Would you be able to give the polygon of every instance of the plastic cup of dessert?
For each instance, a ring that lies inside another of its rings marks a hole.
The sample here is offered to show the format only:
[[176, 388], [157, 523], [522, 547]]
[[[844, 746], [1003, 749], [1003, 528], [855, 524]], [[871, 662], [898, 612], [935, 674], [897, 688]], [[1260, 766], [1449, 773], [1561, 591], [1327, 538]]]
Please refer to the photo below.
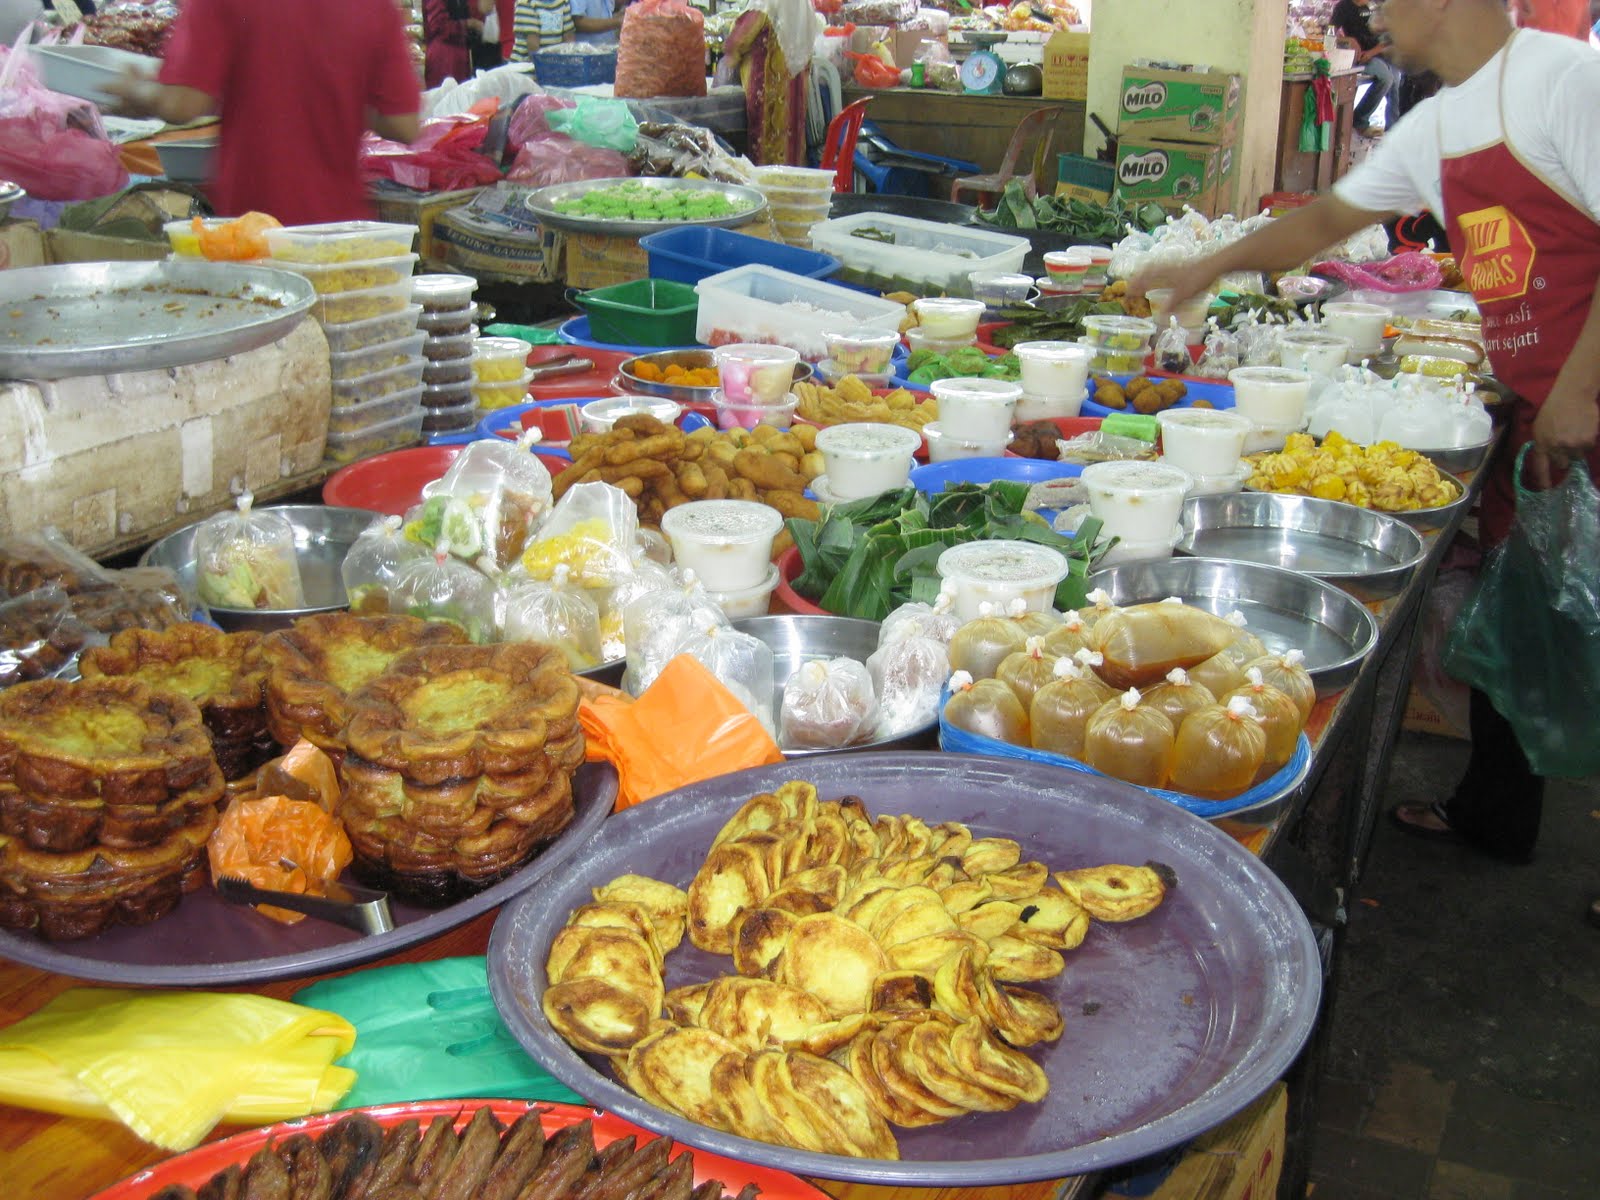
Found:
[[798, 351], [790, 347], [766, 344], [735, 343], [713, 348], [713, 361], [718, 370], [722, 395], [730, 403], [774, 405], [782, 403], [792, 386], [795, 368], [799, 359]]
[[1025, 391], [1018, 401], [1013, 420], [1020, 422], [1042, 421], [1078, 417], [1086, 397], [1086, 387], [1075, 395], [1065, 396], [1035, 396]]
[[941, 339], [974, 338], [985, 307], [983, 301], [954, 298], [922, 298], [914, 301], [913, 308], [921, 328], [931, 337]]
[[707, 588], [711, 600], [718, 605], [729, 620], [735, 620], [766, 615], [769, 609], [771, 596], [779, 581], [779, 570], [776, 564], [769, 564], [767, 571], [759, 583], [747, 588], [722, 591]]
[[1162, 460], [1178, 467], [1197, 477], [1223, 475], [1236, 469], [1246, 440], [1253, 429], [1251, 420], [1240, 413], [1224, 410], [1185, 408], [1172, 408], [1156, 414], [1162, 441]]
[[1026, 274], [988, 269], [969, 272], [968, 279], [974, 298], [991, 308], [1020, 304], [1026, 301], [1034, 286], [1034, 279]]
[[1351, 364], [1376, 355], [1381, 351], [1384, 331], [1391, 317], [1390, 310], [1378, 305], [1354, 301], [1342, 301], [1322, 305], [1321, 316], [1323, 326], [1328, 332], [1350, 339], [1352, 346], [1348, 360]]
[[938, 405], [938, 419], [944, 431], [954, 438], [991, 442], [1002, 440], [1010, 429], [1015, 409], [1023, 393], [1022, 384], [981, 378], [958, 377], [934, 382], [929, 387]]
[[1052, 276], [1046, 275], [1035, 278], [1035, 286], [1040, 290], [1041, 296], [1056, 296], [1070, 294], [1073, 289], [1069, 288], [1066, 284]]
[[964, 622], [981, 616], [980, 606], [986, 603], [1006, 606], [1019, 597], [1032, 612], [1052, 609], [1055, 590], [1070, 568], [1066, 557], [1051, 547], [1021, 541], [1003, 540], [980, 540], [948, 548], [938, 557], [937, 572], [955, 591], [954, 608]]
[[922, 426], [922, 435], [927, 444], [929, 463], [935, 463], [972, 458], [1003, 458], [1006, 448], [1014, 438], [1014, 433], [1008, 431], [1003, 439], [990, 441], [960, 438], [948, 435], [939, 421], [931, 421]]
[[1076, 343], [1061, 341], [1024, 341], [1011, 347], [1020, 364], [1020, 381], [1025, 395], [1038, 398], [1081, 396], [1084, 392], [1093, 351]]
[[914, 327], [906, 332], [905, 336], [910, 352], [914, 354], [921, 349], [940, 354], [947, 354], [973, 345], [976, 340], [976, 331], [963, 337], [950, 338], [936, 337], [921, 327]]
[[847, 500], [869, 497], [906, 485], [914, 456], [923, 441], [916, 431], [890, 423], [852, 422], [821, 429], [816, 436], [816, 448], [822, 454], [831, 491], [834, 495]]
[[1167, 537], [1177, 522], [1194, 477], [1187, 471], [1165, 462], [1113, 461], [1092, 464], [1084, 468], [1081, 478], [1088, 492], [1091, 511], [1101, 520], [1105, 534], [1125, 539], [1136, 544], [1153, 543]]
[[1314, 376], [1325, 378], [1331, 377], [1337, 368], [1349, 362], [1355, 344], [1347, 337], [1319, 328], [1285, 330], [1279, 337], [1279, 363], [1285, 368], [1302, 370]]
[[474, 374], [478, 381], [484, 383], [508, 382], [519, 378], [527, 366], [527, 359], [533, 348], [531, 343], [521, 339], [509, 337], [478, 337], [472, 344], [472, 358]]
[[1158, 325], [1164, 326], [1168, 317], [1176, 316], [1180, 325], [1186, 330], [1204, 329], [1211, 300], [1210, 294], [1202, 293], [1191, 298], [1175, 308], [1171, 307], [1173, 292], [1170, 288], [1151, 289], [1147, 294]]
[[709, 591], [732, 592], [754, 587], [763, 581], [771, 564], [772, 544], [784, 526], [780, 512], [762, 503], [738, 500], [693, 501], [671, 508], [662, 517], [661, 530], [671, 544], [675, 562], [681, 567], [692, 570]]
[[1087, 278], [1094, 259], [1086, 248], [1070, 248], [1066, 250], [1048, 252], [1043, 257], [1044, 266], [1049, 275], [1072, 290], [1078, 290], [1086, 286]]
[[854, 333], [828, 332], [824, 334], [827, 357], [840, 376], [853, 373], [864, 378], [868, 376], [889, 377], [891, 358], [901, 339], [898, 331], [862, 330]]
[[1188, 494], [1191, 498], [1196, 496], [1213, 495], [1239, 491], [1251, 474], [1253, 469], [1250, 464], [1241, 462], [1230, 471], [1214, 475], [1197, 476]]
[[1245, 455], [1264, 453], [1275, 453], [1284, 449], [1288, 435], [1301, 431], [1304, 427], [1303, 423], [1269, 424], [1255, 423], [1245, 441], [1243, 451]]
[[682, 412], [682, 406], [670, 399], [629, 394], [595, 399], [580, 407], [580, 424], [583, 432], [596, 433], [610, 432], [616, 420], [626, 416], [640, 414], [649, 415], [666, 424], [674, 424]]
[[1087, 288], [1104, 288], [1108, 282], [1112, 252], [1108, 247], [1079, 245], [1068, 247], [1068, 252], [1080, 252], [1089, 255], [1089, 266], [1083, 280], [1083, 285]]
[[1156, 323], [1151, 319], [1119, 315], [1093, 314], [1084, 318], [1082, 323], [1089, 344], [1111, 351], [1144, 352], [1157, 330]]
[[730, 401], [720, 390], [713, 394], [713, 405], [718, 429], [753, 429], [758, 425], [767, 425], [784, 430], [790, 429], [799, 398], [791, 392], [778, 404], [765, 404], [753, 401], [741, 402]]
[[1229, 372], [1229, 381], [1235, 389], [1235, 410], [1259, 426], [1279, 427], [1304, 425], [1312, 381], [1309, 372], [1280, 367], [1256, 366], [1237, 368]]
[[1148, 352], [1147, 346], [1128, 350], [1110, 349], [1095, 345], [1086, 334], [1079, 339], [1079, 344], [1090, 347], [1093, 355], [1090, 361], [1090, 371], [1114, 374], [1137, 374], [1143, 370]]
[[834, 386], [847, 376], [852, 376], [870, 388], [887, 389], [892, 386], [894, 378], [892, 367], [880, 372], [869, 372], [847, 367], [826, 358], [815, 363], [815, 373], [824, 382]]
[[1183, 536], [1183, 528], [1178, 524], [1168, 536], [1146, 541], [1120, 539], [1098, 560], [1097, 569], [1122, 563], [1170, 558]]

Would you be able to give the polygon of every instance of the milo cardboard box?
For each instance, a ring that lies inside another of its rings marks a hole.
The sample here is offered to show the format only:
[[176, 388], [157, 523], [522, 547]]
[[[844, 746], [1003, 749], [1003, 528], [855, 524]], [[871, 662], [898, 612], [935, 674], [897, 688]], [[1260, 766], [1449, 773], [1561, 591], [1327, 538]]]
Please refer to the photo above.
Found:
[[1243, 79], [1237, 74], [1124, 67], [1119, 104], [1118, 133], [1142, 139], [1161, 138], [1218, 145], [1234, 141], [1242, 109]]
[[1186, 205], [1209, 217], [1220, 215], [1231, 206], [1237, 154], [1233, 143], [1218, 146], [1158, 139], [1139, 140], [1121, 136], [1116, 167], [1116, 188], [1123, 201], [1136, 204], [1151, 201], [1174, 210]]

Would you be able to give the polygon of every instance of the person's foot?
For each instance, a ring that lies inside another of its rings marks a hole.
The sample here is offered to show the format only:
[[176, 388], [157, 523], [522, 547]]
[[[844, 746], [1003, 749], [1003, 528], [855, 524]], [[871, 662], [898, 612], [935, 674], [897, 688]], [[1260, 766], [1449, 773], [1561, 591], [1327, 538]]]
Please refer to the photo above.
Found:
[[1359, 133], [1364, 137], [1373, 140], [1379, 139], [1383, 136], [1385, 131], [1383, 127], [1368, 125], [1359, 129]]
[[1400, 804], [1390, 810], [1390, 821], [1400, 830], [1410, 836], [1430, 840], [1457, 840], [1459, 836], [1446, 819], [1442, 805], [1437, 802], [1426, 804]]
[[1588, 921], [1592, 925], [1600, 929], [1600, 897], [1591, 901], [1588, 910]]

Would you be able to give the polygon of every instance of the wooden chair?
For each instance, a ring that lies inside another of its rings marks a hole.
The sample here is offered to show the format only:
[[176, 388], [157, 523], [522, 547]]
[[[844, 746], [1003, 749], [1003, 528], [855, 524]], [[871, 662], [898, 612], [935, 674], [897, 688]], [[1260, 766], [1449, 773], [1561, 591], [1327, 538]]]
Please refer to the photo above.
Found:
[[834, 192], [850, 193], [854, 186], [854, 162], [857, 143], [870, 96], [856, 101], [842, 109], [830, 122], [824, 137], [820, 157], [820, 168], [836, 168]]
[[950, 200], [961, 203], [961, 192], [977, 193], [979, 206], [984, 196], [999, 196], [1015, 174], [1017, 163], [1025, 147], [1033, 140], [1034, 148], [1030, 170], [1023, 180], [1023, 186], [1030, 201], [1037, 196], [1036, 180], [1052, 163], [1052, 153], [1059, 127], [1059, 118], [1064, 110], [1061, 106], [1050, 106], [1033, 110], [1019, 121], [1008, 144], [999, 170], [993, 173], [959, 177], [952, 181]]

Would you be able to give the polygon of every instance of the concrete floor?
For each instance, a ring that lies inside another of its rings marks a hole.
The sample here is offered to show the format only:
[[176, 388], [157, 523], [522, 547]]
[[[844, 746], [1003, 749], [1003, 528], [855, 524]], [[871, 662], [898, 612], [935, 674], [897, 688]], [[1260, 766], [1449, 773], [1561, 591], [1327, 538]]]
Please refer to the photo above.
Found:
[[[1586, 923], [1587, 904], [1600, 890], [1600, 780], [1551, 781], [1536, 861], [1527, 867], [1500, 864], [1459, 846], [1408, 838], [1381, 818], [1365, 875], [1350, 903], [1345, 955], [1334, 1002], [1332, 1044], [1321, 1088], [1308, 1194], [1316, 1200], [1593, 1200], [1600, 1195], [1600, 931]], [[1407, 733], [1397, 750], [1386, 804], [1437, 798], [1452, 788], [1466, 764], [1466, 743]]]

